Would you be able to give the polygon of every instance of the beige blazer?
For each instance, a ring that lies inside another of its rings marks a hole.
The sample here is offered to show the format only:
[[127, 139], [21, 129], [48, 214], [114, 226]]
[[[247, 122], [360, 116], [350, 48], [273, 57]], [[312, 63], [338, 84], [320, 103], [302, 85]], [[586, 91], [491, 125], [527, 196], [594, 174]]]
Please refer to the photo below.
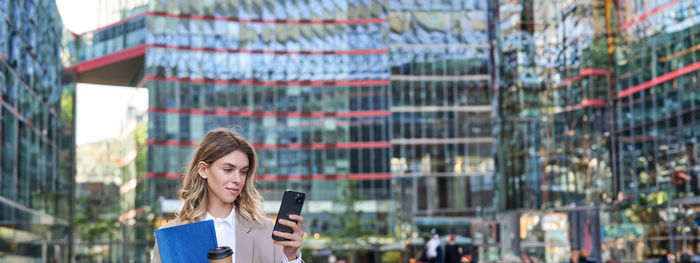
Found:
[[[270, 219], [265, 218], [263, 227], [254, 227], [237, 213], [236, 218], [235, 230], [236, 238], [236, 246], [234, 254], [236, 263], [277, 263], [282, 262], [282, 258], [284, 254], [281, 246], [273, 244], [272, 236], [273, 223]], [[151, 263], [161, 263], [157, 241], [155, 242]], [[182, 224], [178, 218], [160, 227], [160, 229], [181, 225]]]

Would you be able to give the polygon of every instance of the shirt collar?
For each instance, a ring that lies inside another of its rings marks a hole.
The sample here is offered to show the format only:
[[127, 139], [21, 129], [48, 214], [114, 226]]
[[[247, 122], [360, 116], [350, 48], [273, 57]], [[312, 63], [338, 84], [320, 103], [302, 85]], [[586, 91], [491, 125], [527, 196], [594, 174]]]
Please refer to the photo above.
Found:
[[213, 217], [207, 210], [204, 220], [214, 220], [214, 222], [219, 222], [223, 221], [228, 222], [231, 226], [235, 226], [235, 207], [236, 206], [232, 207], [231, 211], [227, 217], [222, 219], [223, 218], [217, 218]]

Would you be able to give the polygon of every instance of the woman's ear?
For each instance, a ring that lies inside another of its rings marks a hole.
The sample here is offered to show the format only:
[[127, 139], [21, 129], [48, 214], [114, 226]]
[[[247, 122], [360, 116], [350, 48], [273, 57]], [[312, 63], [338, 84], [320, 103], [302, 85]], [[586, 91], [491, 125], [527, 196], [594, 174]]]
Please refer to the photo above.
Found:
[[207, 172], [206, 174], [207, 165], [205, 162], [201, 161], [197, 164], [197, 171], [199, 176], [204, 179], [207, 179]]

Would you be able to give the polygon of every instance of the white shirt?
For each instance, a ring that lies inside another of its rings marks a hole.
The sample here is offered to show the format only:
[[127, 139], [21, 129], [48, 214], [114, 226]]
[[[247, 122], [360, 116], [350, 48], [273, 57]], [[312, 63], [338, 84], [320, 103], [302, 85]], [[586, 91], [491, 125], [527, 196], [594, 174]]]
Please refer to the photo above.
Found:
[[434, 258], [437, 257], [437, 249], [439, 249], [441, 242], [438, 236], [434, 235], [431, 240], [427, 243], [427, 250], [426, 255], [428, 259]]
[[[234, 253], [233, 263], [235, 263], [235, 252], [236, 247], [235, 232], [235, 222], [236, 218], [235, 213], [235, 208], [232, 208], [230, 214], [225, 218], [216, 218], [212, 216], [209, 212], [207, 212], [204, 220], [213, 220], [214, 222], [215, 230], [217, 241], [218, 246], [227, 246], [231, 248]], [[289, 262], [287, 258], [283, 253], [282, 258], [282, 263], [301, 263], [301, 254], [299, 250], [297, 250], [297, 258]]]

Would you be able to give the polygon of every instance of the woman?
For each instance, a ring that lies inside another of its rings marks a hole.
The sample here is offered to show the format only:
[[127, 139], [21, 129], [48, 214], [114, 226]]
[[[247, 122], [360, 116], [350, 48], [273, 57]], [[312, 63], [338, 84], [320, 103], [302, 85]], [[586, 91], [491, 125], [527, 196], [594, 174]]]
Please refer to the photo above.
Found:
[[[303, 262], [299, 250], [301, 245], [303, 217], [291, 214], [289, 218], [298, 222], [279, 219], [280, 224], [288, 226], [293, 229], [293, 233], [273, 232], [273, 222], [266, 217], [262, 207], [262, 198], [254, 185], [254, 177], [257, 166], [257, 155], [251, 145], [241, 136], [236, 133], [222, 129], [214, 129], [206, 135], [196, 150], [183, 179], [180, 196], [184, 203], [176, 219], [160, 227], [165, 228], [205, 220], [213, 219], [215, 223], [215, 230], [219, 246], [229, 246], [234, 252], [234, 263], [261, 262], [293, 262]], [[161, 263], [157, 242], [156, 242], [151, 262]], [[288, 241], [273, 241], [271, 234], [290, 240]]]

